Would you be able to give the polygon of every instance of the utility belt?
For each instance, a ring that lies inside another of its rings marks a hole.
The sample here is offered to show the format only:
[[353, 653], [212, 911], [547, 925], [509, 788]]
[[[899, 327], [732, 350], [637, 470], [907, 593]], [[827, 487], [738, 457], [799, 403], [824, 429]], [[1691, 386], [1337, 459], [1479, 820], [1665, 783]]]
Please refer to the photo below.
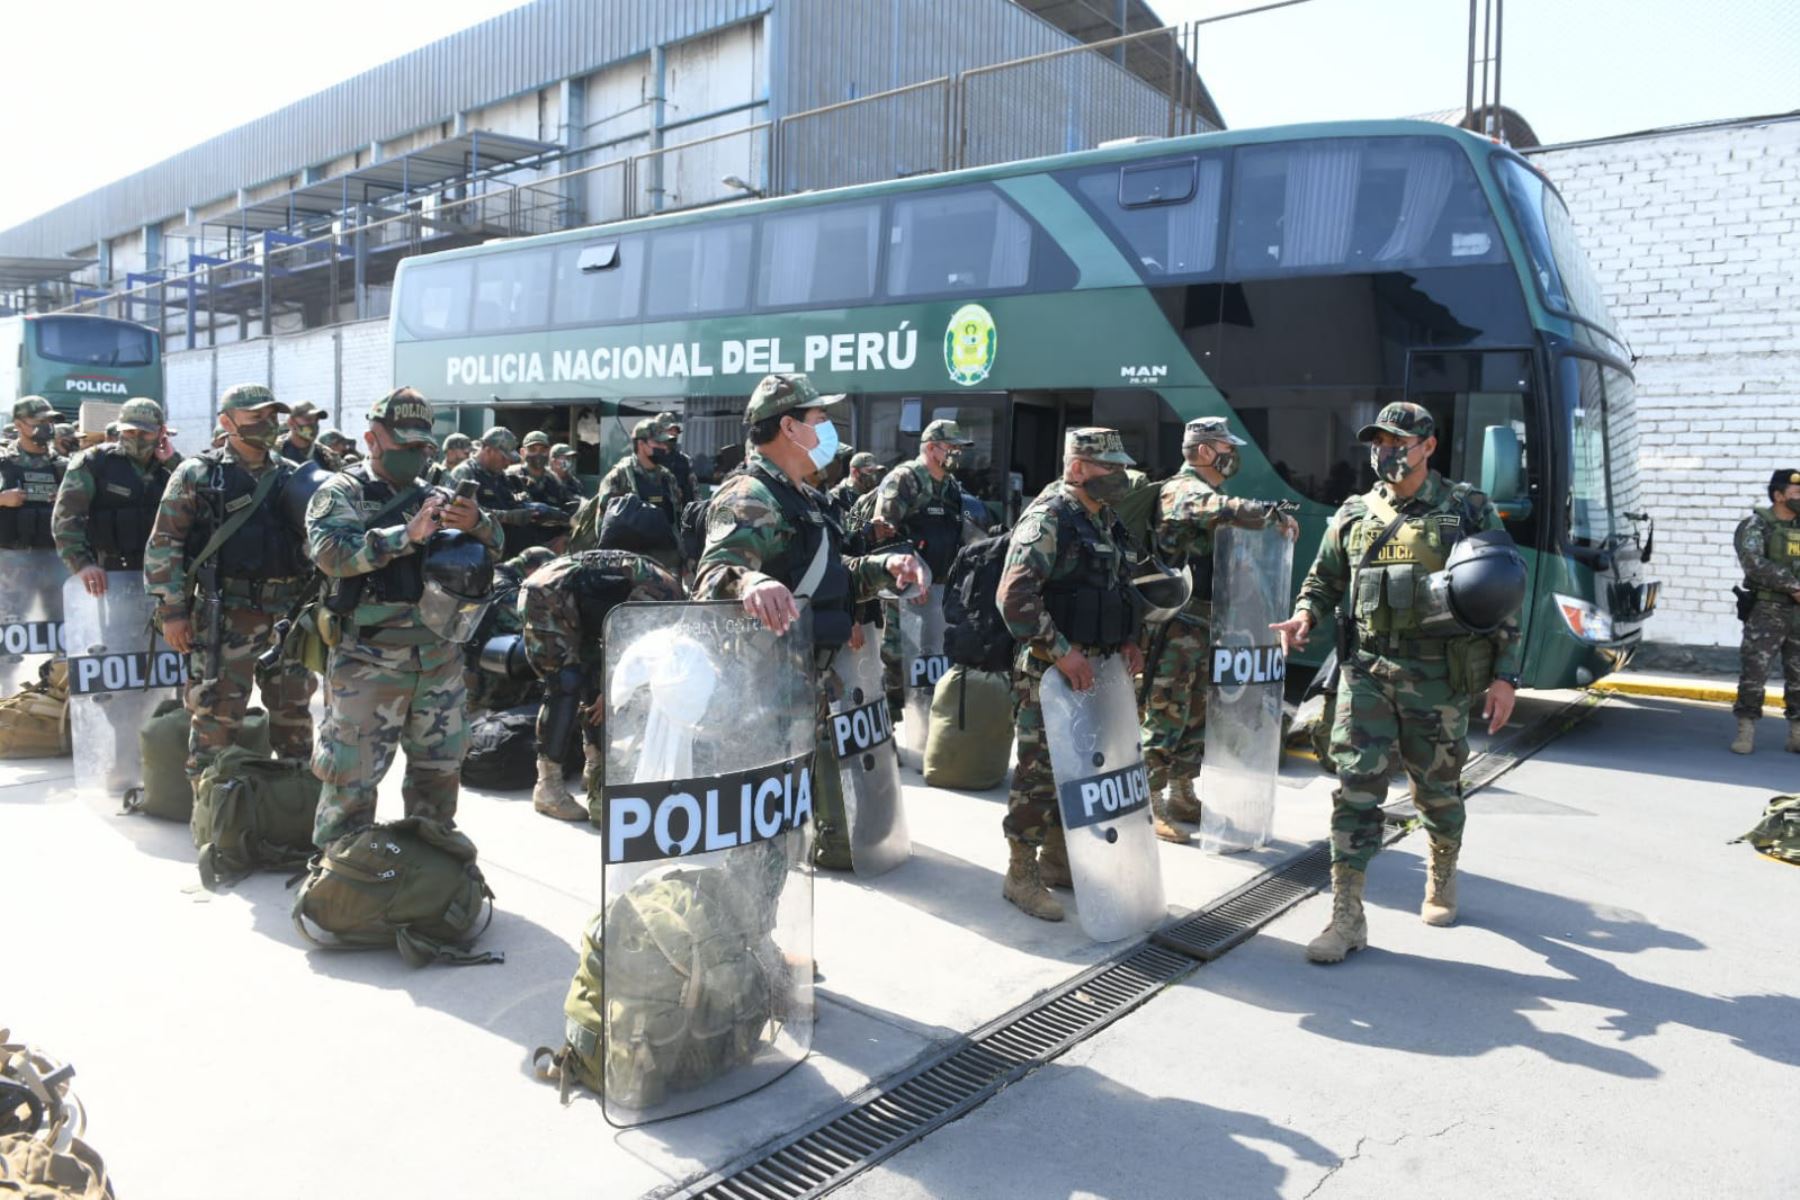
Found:
[[354, 640], [377, 647], [390, 648], [403, 648], [429, 645], [445, 640], [434, 631], [421, 625], [401, 626], [363, 626], [358, 623]]
[[1365, 637], [1358, 639], [1357, 658], [1378, 657], [1392, 660], [1407, 659], [1417, 662], [1445, 662], [1446, 679], [1455, 693], [1472, 696], [1486, 691], [1494, 679], [1495, 653], [1493, 643], [1486, 637], [1429, 638]]
[[1410, 659], [1426, 661], [1441, 661], [1447, 656], [1448, 648], [1452, 639], [1395, 637], [1391, 636], [1370, 636], [1365, 633], [1357, 639], [1357, 650], [1369, 655], [1391, 659]]
[[221, 597], [248, 600], [250, 607], [258, 608], [290, 605], [299, 595], [307, 583], [305, 576], [259, 578], [225, 577], [218, 582]]

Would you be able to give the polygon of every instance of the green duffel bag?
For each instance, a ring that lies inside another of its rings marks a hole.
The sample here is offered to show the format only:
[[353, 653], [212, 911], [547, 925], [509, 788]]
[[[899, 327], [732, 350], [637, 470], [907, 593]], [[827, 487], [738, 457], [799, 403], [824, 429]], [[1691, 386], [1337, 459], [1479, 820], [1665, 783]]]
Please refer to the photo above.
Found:
[[946, 672], [934, 688], [923, 768], [924, 781], [930, 786], [964, 790], [985, 790], [997, 786], [1006, 778], [1014, 736], [1010, 683], [1006, 674], [972, 670], [959, 665]]
[[234, 745], [221, 752], [198, 779], [190, 825], [203, 884], [210, 889], [234, 881], [260, 869], [290, 869], [303, 866], [314, 851], [312, 833], [321, 784], [305, 761], [264, 757]]
[[[473, 952], [470, 948], [492, 919], [493, 894], [476, 864], [477, 848], [465, 834], [439, 822], [413, 816], [346, 835], [312, 858], [291, 912], [296, 927], [305, 938], [322, 947], [340, 949], [396, 948], [407, 963], [417, 968], [433, 961], [462, 965], [505, 961], [502, 952]], [[310, 925], [330, 936], [322, 938]]]
[[1800, 865], [1800, 795], [1777, 795], [1769, 800], [1761, 820], [1753, 829], [1727, 844], [1748, 842], [1756, 851], [1775, 860]]
[[[185, 774], [191, 721], [181, 699], [161, 701], [140, 733], [142, 784], [125, 792], [124, 808], [127, 813], [140, 813], [169, 820], [191, 822], [193, 806], [193, 785]], [[264, 759], [272, 754], [267, 714], [259, 708], [248, 709], [235, 738], [235, 744]]]

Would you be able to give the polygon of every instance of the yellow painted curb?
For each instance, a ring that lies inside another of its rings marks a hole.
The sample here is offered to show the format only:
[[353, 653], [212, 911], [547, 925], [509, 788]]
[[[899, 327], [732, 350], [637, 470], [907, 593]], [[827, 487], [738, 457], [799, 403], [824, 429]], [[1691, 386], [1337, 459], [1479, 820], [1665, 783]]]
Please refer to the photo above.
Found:
[[[1737, 688], [1730, 684], [1645, 681], [1607, 677], [1593, 684], [1594, 689], [1623, 694], [1730, 704], [1736, 702]], [[1783, 702], [1781, 694], [1777, 689], [1765, 689], [1765, 707], [1781, 708]]]

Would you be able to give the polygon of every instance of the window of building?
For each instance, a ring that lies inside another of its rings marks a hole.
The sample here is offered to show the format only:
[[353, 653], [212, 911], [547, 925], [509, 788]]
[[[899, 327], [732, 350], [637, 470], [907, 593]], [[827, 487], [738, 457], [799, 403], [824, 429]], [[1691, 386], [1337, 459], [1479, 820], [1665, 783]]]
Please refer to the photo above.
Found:
[[475, 258], [473, 331], [479, 333], [541, 328], [547, 323], [550, 303], [551, 251], [501, 253]]
[[399, 317], [401, 327], [412, 339], [427, 339], [461, 335], [468, 332], [472, 291], [473, 264], [469, 258], [423, 265], [409, 264], [403, 276], [403, 295]]
[[769, 216], [763, 223], [758, 280], [758, 304], [767, 307], [838, 304], [865, 301], [874, 295], [880, 246], [881, 206], [877, 203], [825, 207]]
[[560, 325], [589, 325], [630, 320], [638, 316], [645, 258], [643, 238], [629, 237], [609, 241], [565, 246], [555, 252], [554, 324]]
[[748, 220], [694, 225], [659, 231], [650, 237], [650, 258], [646, 315], [659, 318], [680, 317], [743, 309], [748, 303], [754, 224]]
[[890, 254], [886, 292], [889, 296], [959, 295], [1025, 287], [1029, 279], [1032, 253], [1032, 226], [996, 192], [982, 187], [964, 190], [907, 197], [894, 200], [888, 237]]
[[1224, 156], [1216, 155], [1175, 164], [1147, 164], [1085, 172], [1075, 180], [1078, 192], [1096, 216], [1148, 278], [1203, 275], [1215, 271], [1223, 197]]

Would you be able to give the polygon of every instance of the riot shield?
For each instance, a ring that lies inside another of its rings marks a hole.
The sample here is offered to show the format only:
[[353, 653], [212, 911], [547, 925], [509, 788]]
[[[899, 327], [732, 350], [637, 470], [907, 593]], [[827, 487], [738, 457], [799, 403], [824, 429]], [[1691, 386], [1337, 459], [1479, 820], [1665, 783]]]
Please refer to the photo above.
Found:
[[1199, 783], [1203, 805], [1200, 835], [1202, 850], [1223, 854], [1262, 846], [1271, 837], [1281, 749], [1285, 657], [1269, 625], [1284, 619], [1289, 613], [1293, 543], [1276, 528], [1255, 530], [1224, 526], [1215, 535], [1212, 625], [1206, 668], [1209, 672], [1205, 754]]
[[141, 784], [139, 733], [161, 700], [178, 695], [187, 678], [187, 660], [153, 633], [150, 620], [155, 603], [145, 590], [141, 573], [108, 571], [105, 595], [89, 596], [78, 577], [67, 578], [62, 593], [69, 672], [71, 734], [76, 792], [86, 798], [121, 799], [125, 791]]
[[908, 860], [911, 852], [892, 723], [883, 686], [879, 629], [871, 623], [863, 626], [864, 640], [861, 650], [839, 649], [832, 665], [838, 684], [825, 729], [839, 765], [854, 873], [863, 877], [879, 876]]
[[921, 605], [905, 598], [897, 602], [901, 642], [901, 683], [904, 696], [903, 720], [899, 735], [900, 761], [911, 769], [922, 770], [930, 722], [930, 709], [935, 686], [951, 665], [944, 651], [945, 621], [943, 607], [944, 585], [935, 583], [929, 589], [927, 602]]
[[42, 664], [64, 654], [63, 605], [63, 586], [69, 575], [54, 550], [46, 549], [0, 550], [0, 696], [13, 696], [26, 683], [37, 682]]
[[605, 617], [605, 775], [593, 818], [603, 831], [601, 951], [604, 1009], [600, 1048], [604, 1059], [603, 1111], [610, 1124], [628, 1126], [710, 1107], [763, 1086], [806, 1058], [813, 1033], [813, 921], [810, 855], [813, 759], [819, 708], [811, 667], [810, 610], [779, 638], [731, 602], [620, 604]]
[[1058, 668], [1047, 669], [1040, 688], [1040, 701], [1081, 926], [1095, 941], [1113, 941], [1147, 930], [1165, 916], [1164, 892], [1149, 804], [1149, 786], [1139, 742], [1139, 722], [1131, 680], [1121, 657], [1114, 655], [1095, 661], [1095, 682], [1087, 692], [1074, 692]]

